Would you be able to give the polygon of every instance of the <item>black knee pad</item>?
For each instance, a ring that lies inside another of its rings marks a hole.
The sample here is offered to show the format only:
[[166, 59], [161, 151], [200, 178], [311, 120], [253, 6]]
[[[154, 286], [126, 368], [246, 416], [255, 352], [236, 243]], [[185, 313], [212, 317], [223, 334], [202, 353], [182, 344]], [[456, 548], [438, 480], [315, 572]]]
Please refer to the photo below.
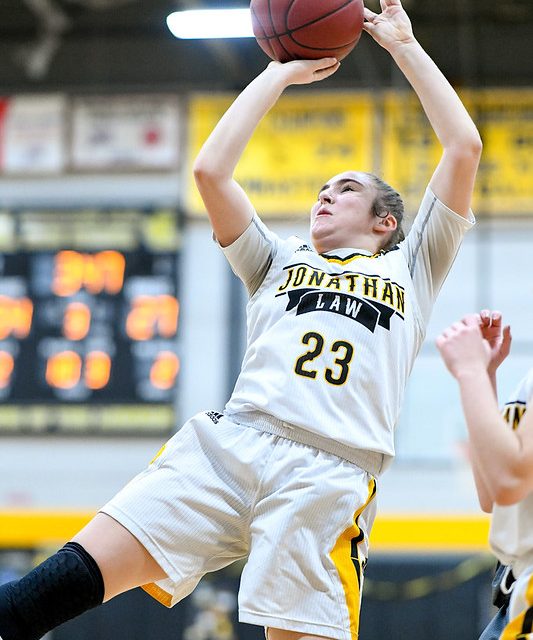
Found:
[[18, 581], [11, 582], [0, 587], [0, 637], [4, 640], [38, 640], [48, 631], [62, 623], [102, 603], [104, 595], [104, 583], [99, 567], [82, 546], [74, 542], [69, 542], [60, 550]]

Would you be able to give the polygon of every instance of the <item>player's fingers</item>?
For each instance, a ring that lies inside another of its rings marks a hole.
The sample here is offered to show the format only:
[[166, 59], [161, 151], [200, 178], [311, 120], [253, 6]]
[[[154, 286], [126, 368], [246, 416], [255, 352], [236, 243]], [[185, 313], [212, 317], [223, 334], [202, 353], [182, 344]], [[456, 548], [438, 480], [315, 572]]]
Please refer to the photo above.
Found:
[[364, 9], [364, 17], [367, 21], [372, 22], [374, 21], [377, 16], [377, 14], [366, 7]]
[[443, 330], [441, 334], [445, 341], [447, 341], [457, 334], [457, 328], [452, 325]]
[[452, 338], [457, 336], [459, 332], [461, 332], [464, 326], [459, 323], [454, 323], [449, 327], [448, 338]]
[[471, 327], [479, 327], [480, 323], [480, 315], [478, 314], [469, 314], [465, 316], [464, 316], [462, 320], [461, 319], [461, 324], [464, 325]]
[[480, 311], [479, 316], [481, 321], [483, 325], [489, 326], [490, 324], [491, 318], [491, 314], [490, 310], [486, 309], [484, 309]]
[[497, 327], [501, 327], [502, 319], [502, 315], [500, 311], [493, 311], [491, 314], [491, 325]]
[[503, 328], [502, 337], [502, 346], [509, 347], [512, 341], [511, 329], [509, 325], [507, 325]]
[[336, 60], [333, 64], [329, 64], [326, 66], [315, 69], [314, 74], [315, 79], [323, 79], [335, 73], [340, 66], [340, 62]]
[[338, 64], [337, 58], [332, 57], [319, 58], [321, 59], [309, 60], [305, 62], [316, 71], [329, 68]]
[[400, 0], [380, 0], [380, 4], [383, 11], [384, 10], [390, 6], [402, 6]]

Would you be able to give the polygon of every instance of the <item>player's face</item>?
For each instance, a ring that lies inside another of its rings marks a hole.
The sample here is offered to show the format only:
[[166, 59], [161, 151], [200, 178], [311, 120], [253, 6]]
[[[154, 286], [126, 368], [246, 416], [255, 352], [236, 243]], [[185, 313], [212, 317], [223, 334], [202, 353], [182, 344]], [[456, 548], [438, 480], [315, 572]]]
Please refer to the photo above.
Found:
[[365, 249], [375, 252], [377, 248], [372, 230], [376, 220], [372, 210], [372, 206], [376, 193], [375, 188], [370, 177], [363, 173], [351, 171], [347, 171], [331, 178], [320, 190], [316, 201], [311, 210], [310, 228], [311, 238], [315, 247], [319, 253], [344, 247]]

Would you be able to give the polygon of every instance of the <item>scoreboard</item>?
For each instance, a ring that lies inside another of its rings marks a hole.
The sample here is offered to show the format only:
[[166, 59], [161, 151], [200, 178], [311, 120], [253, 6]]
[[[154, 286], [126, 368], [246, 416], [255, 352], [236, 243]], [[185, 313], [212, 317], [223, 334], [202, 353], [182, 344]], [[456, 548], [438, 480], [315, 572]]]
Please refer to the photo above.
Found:
[[178, 269], [180, 230], [177, 212], [166, 210], [115, 210], [0, 211], [0, 434], [44, 433], [111, 434], [163, 434], [171, 431], [176, 421], [176, 390], [180, 366], [178, 331], [180, 307], [178, 293]]

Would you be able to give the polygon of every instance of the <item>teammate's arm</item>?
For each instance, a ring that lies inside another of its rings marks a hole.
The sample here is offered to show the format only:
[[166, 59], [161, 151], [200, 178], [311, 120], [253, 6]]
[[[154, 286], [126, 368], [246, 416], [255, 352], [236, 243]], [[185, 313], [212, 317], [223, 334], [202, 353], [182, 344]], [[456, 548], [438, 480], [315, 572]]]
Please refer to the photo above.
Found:
[[[490, 356], [487, 368], [487, 372], [495, 398], [498, 399], [496, 372], [499, 367], [509, 354], [511, 343], [511, 335], [509, 326], [503, 326], [501, 313], [498, 311], [490, 311], [485, 309], [480, 312], [479, 322], [482, 336], [487, 342], [490, 348]], [[488, 513], [492, 512], [493, 504], [488, 487], [486, 486], [482, 473], [479, 468], [480, 462], [478, 458], [476, 450], [470, 447], [470, 458], [473, 475], [480, 505], [483, 510]]]
[[285, 88], [292, 84], [306, 84], [326, 78], [338, 70], [339, 64], [333, 57], [319, 60], [294, 61], [284, 64], [273, 62], [245, 88], [226, 112], [202, 147], [194, 163], [194, 174], [197, 186], [207, 210], [215, 235], [222, 246], [227, 246], [236, 240], [244, 231], [250, 222], [254, 213], [253, 207], [245, 193], [233, 178], [233, 173], [242, 154], [257, 125], [276, 102]]
[[526, 411], [517, 430], [512, 430], [501, 416], [487, 368], [490, 358], [490, 346], [482, 336], [477, 315], [472, 315], [446, 329], [437, 340], [437, 345], [446, 365], [459, 384], [461, 399], [473, 452], [477, 467], [490, 501], [502, 505], [516, 504], [533, 490], [533, 411]]
[[388, 51], [416, 93], [435, 133], [443, 148], [443, 155], [432, 177], [429, 185], [436, 196], [453, 211], [465, 217], [469, 212], [475, 177], [480, 159], [482, 147], [481, 139], [475, 125], [458, 96], [441, 72], [414, 37], [409, 19], [402, 7], [400, 0], [381, 0], [382, 14], [377, 14], [365, 7], [365, 30], [382, 46]]

